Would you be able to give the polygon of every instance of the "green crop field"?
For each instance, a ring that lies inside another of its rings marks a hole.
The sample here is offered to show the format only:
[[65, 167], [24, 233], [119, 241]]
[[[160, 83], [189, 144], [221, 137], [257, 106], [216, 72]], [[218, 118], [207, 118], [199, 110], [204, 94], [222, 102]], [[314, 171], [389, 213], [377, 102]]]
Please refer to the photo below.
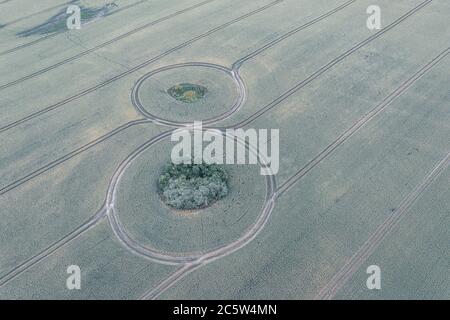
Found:
[[[446, 0], [241, 0], [8, 0], [0, 4], [0, 299], [449, 299], [450, 155], [450, 2]], [[203, 121], [204, 129], [279, 130], [279, 169], [275, 175], [261, 175], [263, 164], [223, 164], [228, 176], [226, 195], [199, 209], [178, 210], [165, 203], [157, 184], [176, 142], [170, 136], [179, 129], [188, 128], [195, 121]], [[81, 29], [68, 29], [66, 9], [73, 4], [81, 9]], [[381, 8], [381, 28], [367, 28], [368, 8], [375, 4]], [[71, 291], [66, 284], [72, 264], [81, 270], [81, 289]], [[369, 265], [381, 269], [381, 289], [368, 289]]]

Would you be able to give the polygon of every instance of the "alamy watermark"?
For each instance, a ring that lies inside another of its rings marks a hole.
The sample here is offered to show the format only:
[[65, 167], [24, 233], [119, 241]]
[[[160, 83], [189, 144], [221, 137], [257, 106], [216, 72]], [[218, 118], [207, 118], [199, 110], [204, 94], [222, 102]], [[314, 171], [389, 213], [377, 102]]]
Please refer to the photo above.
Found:
[[380, 30], [381, 28], [381, 8], [377, 5], [370, 5], [367, 9], [366, 11], [369, 16], [367, 20], [366, 25], [369, 30]]
[[381, 269], [379, 266], [375, 265], [371, 265], [366, 269], [367, 274], [370, 274], [366, 282], [366, 285], [369, 290], [371, 290], [375, 289], [380, 290], [381, 288]]
[[261, 167], [260, 171], [261, 175], [274, 175], [278, 173], [279, 167], [279, 130], [277, 129], [236, 129], [227, 129], [223, 131], [216, 129], [207, 129], [203, 130], [202, 121], [195, 121], [193, 126], [175, 130], [171, 136], [171, 141], [176, 143], [171, 152], [171, 159], [174, 164], [253, 164], [259, 164]]
[[67, 269], [67, 274], [70, 274], [66, 281], [66, 285], [67, 289], [72, 290], [80, 290], [81, 288], [81, 270], [79, 266], [75, 265], [70, 265]]

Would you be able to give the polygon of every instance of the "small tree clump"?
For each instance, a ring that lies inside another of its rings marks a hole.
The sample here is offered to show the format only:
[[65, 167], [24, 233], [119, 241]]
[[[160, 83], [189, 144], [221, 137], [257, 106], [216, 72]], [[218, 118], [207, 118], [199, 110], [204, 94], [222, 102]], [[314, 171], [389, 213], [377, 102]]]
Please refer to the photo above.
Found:
[[184, 210], [191, 210], [205, 207], [218, 200], [224, 197], [228, 194], [228, 185], [227, 187], [228, 176], [225, 170], [221, 167], [215, 164], [181, 164], [177, 165], [173, 164], [167, 165], [163, 170], [158, 181], [158, 185], [161, 197], [166, 204], [174, 208]]

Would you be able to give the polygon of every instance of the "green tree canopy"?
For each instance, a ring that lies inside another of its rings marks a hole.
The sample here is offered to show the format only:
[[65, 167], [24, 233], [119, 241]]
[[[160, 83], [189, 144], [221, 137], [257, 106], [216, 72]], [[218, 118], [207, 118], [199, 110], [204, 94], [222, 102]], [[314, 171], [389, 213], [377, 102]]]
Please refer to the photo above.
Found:
[[164, 202], [168, 205], [177, 209], [191, 210], [205, 207], [218, 200], [224, 197], [228, 194], [228, 175], [224, 168], [215, 164], [209, 164], [182, 164], [178, 165], [172, 164], [165, 166], [158, 180], [158, 185], [161, 196]]

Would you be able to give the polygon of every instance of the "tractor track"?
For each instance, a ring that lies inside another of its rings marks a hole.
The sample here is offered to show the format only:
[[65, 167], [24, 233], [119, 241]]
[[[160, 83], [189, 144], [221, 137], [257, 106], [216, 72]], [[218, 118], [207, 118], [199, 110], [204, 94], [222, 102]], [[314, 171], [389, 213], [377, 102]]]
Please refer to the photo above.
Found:
[[193, 122], [183, 122], [166, 119], [161, 118], [148, 112], [142, 104], [139, 97], [139, 91], [141, 87], [147, 79], [160, 72], [185, 67], [196, 67], [209, 68], [223, 72], [232, 79], [235, 85], [235, 89], [237, 95], [233, 104], [227, 111], [217, 116], [202, 120], [203, 124], [210, 125], [226, 119], [238, 111], [243, 104], [246, 98], [246, 89], [243, 81], [239, 74], [235, 70], [229, 69], [223, 66], [211, 63], [197, 62], [187, 62], [163, 67], [148, 73], [138, 80], [132, 90], [131, 95], [131, 100], [133, 105], [140, 114], [153, 123], [171, 127], [180, 127], [191, 126]]
[[394, 227], [398, 225], [408, 212], [411, 207], [420, 196], [425, 192], [432, 182], [436, 180], [439, 176], [450, 165], [450, 151], [441, 162], [438, 163], [418, 186], [409, 194], [404, 198], [398, 207], [376, 230], [360, 248], [332, 278], [319, 292], [315, 298], [317, 300], [329, 300], [334, 298], [337, 293], [375, 250], [391, 231]]
[[242, 127], [252, 122], [282, 102], [313, 81], [355, 52], [366, 45], [370, 43], [392, 29], [423, 8], [432, 2], [434, 0], [426, 0], [406, 13], [396, 20], [373, 35], [362, 41], [357, 44], [325, 65], [320, 68], [315, 72], [292, 88], [264, 107], [246, 119], [237, 124], [237, 126]]
[[[450, 48], [445, 50], [417, 72], [392, 93], [384, 99], [381, 103], [371, 110], [356, 123], [346, 131], [312, 160], [293, 175], [289, 179], [279, 186], [273, 194], [274, 203], [283, 194], [288, 191], [303, 177], [310, 171], [329, 156], [335, 150], [364, 126], [368, 122], [382, 111], [406, 91], [429, 71], [449, 54]], [[155, 299], [166, 290], [173, 286], [181, 278], [202, 266], [198, 264], [192, 265], [187, 265], [189, 268], [178, 270], [156, 287], [147, 291], [140, 299]], [[403, 202], [396, 211], [400, 213], [406, 205], [407, 209], [411, 204], [420, 194], [444, 169], [450, 163], [450, 152], [447, 156], [417, 188], [407, 199], [413, 199]], [[351, 270], [355, 270], [357, 261], [353, 265]], [[337, 274], [336, 279], [342, 281], [341, 277]], [[348, 266], [346, 266], [343, 270], [347, 272]], [[385, 223], [390, 222], [390, 218]], [[321, 294], [325, 297], [325, 292]], [[357, 256], [356, 257], [351, 259], [356, 260]], [[321, 289], [327, 292], [326, 289]], [[184, 272], [184, 274], [179, 273]]]
[[98, 50], [109, 45], [124, 39], [147, 28], [158, 24], [162, 22], [166, 21], [190, 11], [215, 1], [217, 0], [207, 0], [175, 12], [164, 17], [160, 18], [136, 28], [120, 35], [100, 44], [93, 47], [61, 61], [44, 68], [20, 78], [0, 86], [0, 91], [18, 84], [38, 76], [44, 74], [61, 66], [69, 63]]
[[350, 0], [335, 8], [319, 16], [296, 28], [288, 32], [268, 43], [264, 46], [250, 53], [242, 58], [238, 60], [233, 64], [231, 69], [236, 70], [240, 68], [244, 62], [253, 58], [268, 49], [301, 31], [319, 22], [340, 11], [359, 0]]
[[71, 0], [71, 1], [57, 5], [50, 7], [34, 13], [12, 20], [6, 22], [2, 24], [0, 24], [0, 29], [4, 28], [16, 23], [30, 18], [40, 14], [46, 13], [59, 8], [62, 7], [72, 4], [73, 1]]
[[[6, 55], [34, 45], [46, 40], [53, 38], [59, 35], [63, 34], [69, 30], [64, 30], [66, 31], [52, 33], [31, 41], [12, 48], [8, 49], [4, 51], [0, 52], [0, 56]], [[104, 15], [103, 17], [107, 17], [128, 9], [138, 5], [147, 1], [149, 0], [140, 0], [140, 1], [128, 5], [113, 11]]]
[[[121, 126], [102, 136], [59, 158], [32, 172], [21, 178], [16, 180], [4, 187], [0, 188], [0, 196], [31, 180], [32, 179], [64, 162], [104, 141], [130, 126], [135, 124], [134, 121]], [[154, 119], [152, 115], [149, 115], [142, 111], [142, 109], [137, 102], [136, 95], [140, 85], [146, 76], [145, 76], [139, 80], [134, 87], [131, 95], [133, 104], [139, 112], [153, 121], [158, 124], [177, 126], [183, 126], [186, 124], [158, 119]], [[235, 79], [237, 86], [244, 96], [237, 102], [243, 105], [245, 97], [245, 87], [239, 75], [238, 70], [232, 70], [232, 75]], [[13, 124], [0, 129], [0, 133], [13, 127], [23, 122]], [[275, 43], [279, 43], [281, 38], [286, 39], [285, 34], [280, 37], [270, 42], [269, 44]], [[261, 53], [262, 51], [258, 49], [249, 55], [255, 57], [255, 52]], [[215, 120], [222, 120], [231, 115], [232, 114], [228, 114]], [[239, 109], [240, 105], [233, 107], [235, 111]], [[145, 122], [144, 118], [136, 121], [141, 122]], [[41, 114], [33, 114], [32, 117], [36, 117]], [[266, 49], [272, 46], [264, 45]], [[290, 31], [287, 34], [293, 35], [292, 31]], [[168, 66], [164, 68], [171, 68], [174, 66]], [[242, 61], [243, 59], [237, 60]]]
[[87, 150], [88, 150], [106, 140], [130, 127], [136, 125], [150, 122], [146, 119], [140, 119], [138, 120], [130, 121], [113, 130], [102, 136], [92, 141], [53, 161], [42, 167], [19, 179], [0, 189], [0, 196], [5, 194], [10, 191], [25, 183], [38, 176], [46, 172], [60, 164], [66, 161]]
[[49, 256], [68, 243], [79, 236], [86, 231], [92, 228], [106, 215], [106, 209], [103, 205], [102, 207], [94, 216], [89, 219], [83, 224], [62, 238], [55, 242], [44, 250], [20, 264], [20, 265], [11, 270], [6, 274], [0, 277], [0, 287], [8, 283], [15, 278], [27, 270], [31, 267], [44, 259]]
[[372, 119], [384, 110], [399, 97], [436, 65], [449, 55], [450, 51], [450, 47], [442, 52], [410, 77], [407, 81], [403, 82], [400, 86], [384, 99], [383, 101], [368, 112], [338, 137], [330, 144], [304, 166], [282, 184], [277, 191], [278, 197], [289, 190], [290, 188], [310, 171], [319, 164], [341, 145], [362, 128]]
[[[154, 289], [147, 291], [141, 298], [155, 298], [171, 286], [188, 273], [207, 263], [237, 250], [256, 237], [257, 233], [246, 242], [240, 243], [236, 242], [229, 245], [227, 251], [218, 253], [213, 253], [209, 256], [198, 259], [193, 262], [189, 262], [166, 279]], [[443, 53], [426, 66], [417, 72], [406, 82], [389, 96], [379, 105], [373, 109], [362, 119], [358, 123], [352, 130], [347, 130], [342, 136], [346, 140], [377, 114], [404, 92], [416, 81], [421, 78], [424, 74], [450, 53], [448, 47]], [[328, 64], [318, 70], [324, 70], [319, 74], [315, 73], [307, 79], [311, 81], [329, 69], [366, 44], [377, 38], [382, 34], [391, 29], [432, 1], [433, 0], [427, 0], [373, 36], [360, 43], [339, 57], [332, 61], [333, 65]], [[422, 184], [418, 186], [401, 208], [408, 208], [443, 170], [449, 164], [450, 154], [441, 163]], [[263, 228], [275, 204], [276, 198], [286, 191], [302, 177], [303, 168], [276, 190], [269, 199], [270, 207], [269, 212], [265, 219], [261, 224], [256, 226], [259, 231]], [[287, 98], [286, 94], [292, 95], [294, 93], [290, 90], [282, 96], [281, 100], [278, 99], [263, 108], [263, 112], [259, 111], [249, 118], [238, 124], [248, 124]], [[342, 143], [340, 138], [336, 140], [336, 147], [328, 147], [324, 150], [331, 150], [324, 153], [328, 155]], [[305, 85], [304, 81], [296, 86], [296, 91]], [[57, 250], [58, 246], [39, 260]], [[317, 164], [327, 157], [325, 155]], [[22, 270], [20, 266], [14, 270]], [[66, 237], [60, 240], [66, 239], [71, 240]], [[236, 65], [238, 69], [241, 65]], [[99, 211], [103, 212], [104, 208]], [[139, 121], [147, 121], [147, 119]], [[32, 259], [26, 261], [31, 261]]]
[[38, 111], [31, 114], [23, 118], [13, 122], [0, 128], [0, 133], [1, 133], [14, 127], [46, 113], [56, 109], [68, 103], [104, 87], [155, 62], [174, 52], [190, 45], [212, 34], [249, 17], [268, 9], [284, 1], [285, 0], [275, 0], [275, 1], [225, 23], [218, 26], [204, 33], [194, 37], [140, 64], [109, 79], [69, 97]]

